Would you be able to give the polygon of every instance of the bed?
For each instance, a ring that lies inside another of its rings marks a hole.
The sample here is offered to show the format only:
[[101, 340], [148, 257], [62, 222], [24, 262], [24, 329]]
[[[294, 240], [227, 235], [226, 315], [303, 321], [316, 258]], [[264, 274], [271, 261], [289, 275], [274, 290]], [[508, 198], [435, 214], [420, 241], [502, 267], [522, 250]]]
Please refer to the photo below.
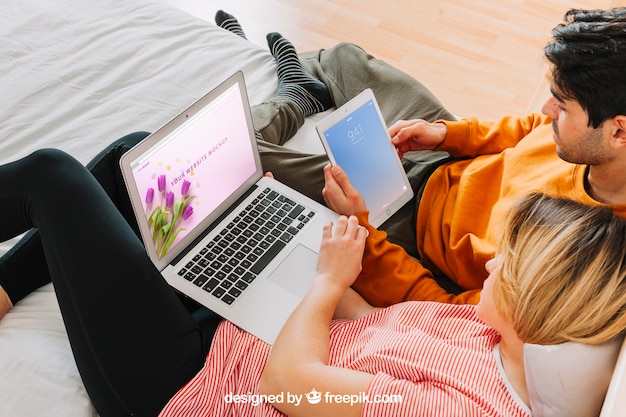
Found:
[[[5, 0], [0, 15], [0, 92], [0, 163], [11, 161], [42, 147], [59, 147], [85, 163], [111, 141], [133, 131], [153, 131], [236, 70], [242, 69], [246, 77], [251, 103], [257, 103], [271, 96], [276, 88], [275, 62], [265, 47], [248, 42], [210, 24], [164, 4], [139, 1], [109, 0]], [[73, 359], [52, 286], [48, 284], [18, 303], [0, 322], [0, 416], [84, 417], [97, 415], [86, 394]], [[625, 415], [619, 399], [624, 397], [626, 366], [622, 353], [609, 393], [604, 416]], [[287, 146], [310, 152], [322, 152], [313, 128], [314, 120], [309, 119], [296, 137]], [[14, 244], [13, 240], [0, 244], [0, 255]]]
[[[253, 44], [213, 25], [166, 5], [140, 1], [110, 0], [5, 0], [0, 15], [0, 138], [0, 163], [11, 161], [42, 147], [61, 148], [85, 163], [113, 140], [133, 131], [153, 131], [237, 70], [243, 69], [252, 103], [257, 103], [273, 95], [277, 86], [274, 60], [265, 46]], [[79, 417], [96, 415], [83, 387], [72, 356], [52, 286], [48, 284], [20, 302], [0, 321], [0, 416], [15, 416]], [[302, 150], [322, 151], [318, 140], [308, 140], [305, 128], [289, 145], [299, 144]], [[15, 241], [0, 243], [0, 253], [4, 253]]]

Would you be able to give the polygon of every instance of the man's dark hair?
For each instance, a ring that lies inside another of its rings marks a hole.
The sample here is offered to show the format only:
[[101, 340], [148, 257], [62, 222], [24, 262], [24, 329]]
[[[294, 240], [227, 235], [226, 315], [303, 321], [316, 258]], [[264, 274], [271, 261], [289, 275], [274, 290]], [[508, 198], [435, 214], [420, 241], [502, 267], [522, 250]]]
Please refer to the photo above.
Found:
[[576, 100], [589, 115], [589, 125], [595, 128], [599, 127], [603, 122], [616, 116], [626, 114], [626, 8], [617, 8], [610, 10], [583, 10], [573, 9], [567, 12], [564, 18], [565, 22], [555, 27], [552, 31], [553, 39], [544, 49], [545, 56], [552, 65], [552, 76], [553, 86], [562, 98]]

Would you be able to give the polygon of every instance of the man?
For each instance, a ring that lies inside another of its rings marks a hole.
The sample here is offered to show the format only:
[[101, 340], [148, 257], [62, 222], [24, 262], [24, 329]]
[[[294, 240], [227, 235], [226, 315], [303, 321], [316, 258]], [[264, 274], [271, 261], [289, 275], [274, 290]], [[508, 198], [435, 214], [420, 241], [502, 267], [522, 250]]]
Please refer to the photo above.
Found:
[[[388, 123], [393, 123], [390, 132], [417, 192], [416, 206], [408, 205], [403, 212], [381, 227], [389, 232], [389, 238], [369, 226], [362, 200], [339, 168], [325, 168], [324, 198], [330, 207], [343, 214], [357, 214], [370, 231], [362, 272], [354, 287], [373, 305], [387, 305], [409, 299], [429, 299], [452, 302], [477, 302], [486, 272], [483, 265], [497, 252], [495, 237], [514, 200], [532, 191], [564, 196], [591, 205], [608, 204], [620, 215], [626, 216], [626, 182], [621, 180], [626, 168], [626, 75], [622, 67], [626, 53], [626, 8], [607, 11], [569, 11], [564, 22], [553, 30], [553, 39], [543, 51], [551, 66], [551, 97], [542, 108], [542, 113], [520, 117], [506, 117], [495, 123], [483, 123], [473, 118], [456, 121], [420, 83], [366, 54], [354, 45], [341, 44], [331, 50], [300, 56], [303, 66], [327, 87], [335, 105], [339, 106], [368, 86], [373, 89]], [[266, 129], [281, 124], [272, 121], [257, 126], [263, 140], [281, 144], [293, 133]], [[466, 292], [456, 296], [441, 288], [434, 278], [444, 275]], [[282, 180], [293, 178], [293, 186], [303, 189], [295, 175], [280, 175], [285, 168], [273, 160], [269, 151], [268, 166]], [[308, 160], [301, 165], [315, 173], [324, 162]], [[310, 187], [322, 189], [321, 180], [311, 173]], [[296, 129], [303, 123], [297, 116], [291, 129]], [[406, 212], [417, 216], [414, 227]], [[405, 251], [388, 241], [400, 243]], [[416, 229], [415, 241], [409, 234]], [[420, 258], [420, 264], [408, 254]]]

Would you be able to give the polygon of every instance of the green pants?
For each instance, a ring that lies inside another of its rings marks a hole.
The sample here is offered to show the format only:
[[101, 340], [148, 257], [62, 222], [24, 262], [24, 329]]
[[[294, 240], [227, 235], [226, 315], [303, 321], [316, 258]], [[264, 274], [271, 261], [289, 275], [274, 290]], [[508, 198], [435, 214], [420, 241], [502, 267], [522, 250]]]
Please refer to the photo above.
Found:
[[[372, 88], [387, 124], [391, 125], [399, 120], [407, 120], [419, 118], [431, 121], [439, 119], [454, 120], [454, 115], [448, 112], [434, 95], [418, 81], [397, 69], [373, 57], [354, 44], [342, 43], [330, 49], [301, 54], [300, 58], [306, 70], [328, 86], [335, 105], [339, 107], [367, 88]], [[253, 118], [264, 169], [273, 172], [280, 181], [323, 203], [321, 193], [324, 183], [322, 168], [329, 163], [326, 155], [305, 154], [282, 146], [304, 124], [304, 116], [294, 103], [286, 99], [274, 98], [253, 107]], [[415, 238], [415, 218], [422, 189], [430, 174], [441, 162], [449, 158], [448, 153], [424, 151], [406, 154], [402, 161], [417, 198], [408, 204], [379, 228], [389, 233], [389, 240], [403, 246], [410, 254], [417, 256]]]

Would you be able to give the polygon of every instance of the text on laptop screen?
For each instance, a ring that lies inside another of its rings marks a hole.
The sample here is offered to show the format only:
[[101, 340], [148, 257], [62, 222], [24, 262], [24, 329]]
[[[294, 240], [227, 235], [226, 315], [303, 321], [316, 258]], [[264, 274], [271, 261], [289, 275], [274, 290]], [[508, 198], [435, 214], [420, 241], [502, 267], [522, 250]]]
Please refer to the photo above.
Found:
[[131, 166], [139, 194], [145, 197], [143, 204], [158, 255], [160, 259], [187, 234], [200, 223], [256, 171], [255, 162], [239, 87], [233, 86], [146, 152], [132, 162]]

